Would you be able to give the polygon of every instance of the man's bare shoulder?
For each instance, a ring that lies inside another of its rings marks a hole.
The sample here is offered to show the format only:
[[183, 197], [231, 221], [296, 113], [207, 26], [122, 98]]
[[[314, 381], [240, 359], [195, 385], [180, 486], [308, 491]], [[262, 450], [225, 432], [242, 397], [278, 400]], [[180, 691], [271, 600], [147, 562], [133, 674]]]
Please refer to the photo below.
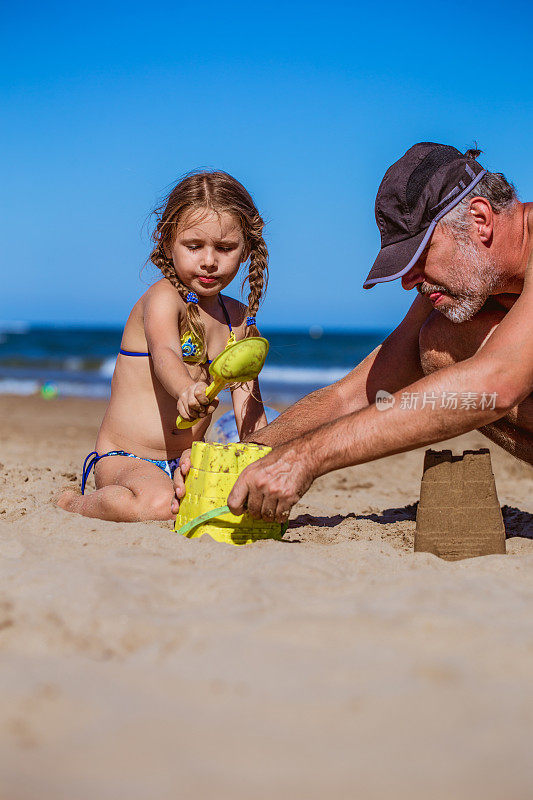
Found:
[[524, 275], [524, 282], [522, 294], [527, 296], [529, 303], [533, 295], [533, 203], [525, 203], [527, 217], [528, 247], [528, 255]]
[[524, 363], [533, 363], [533, 275], [530, 281], [525, 281], [522, 291], [518, 294], [511, 293], [492, 296], [489, 302], [494, 305], [486, 310], [504, 309], [505, 313], [490, 336], [479, 350], [479, 354], [484, 355], [488, 354], [497, 355], [506, 363], [516, 362], [516, 353], [520, 353], [520, 360]]

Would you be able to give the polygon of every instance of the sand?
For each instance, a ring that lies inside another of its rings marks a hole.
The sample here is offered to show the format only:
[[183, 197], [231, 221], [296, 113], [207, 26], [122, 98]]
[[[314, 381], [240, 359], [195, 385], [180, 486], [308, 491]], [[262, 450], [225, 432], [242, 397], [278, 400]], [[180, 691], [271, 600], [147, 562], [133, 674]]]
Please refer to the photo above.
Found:
[[49, 499], [66, 482], [79, 480], [80, 461], [92, 447], [103, 406], [98, 401], [0, 398], [0, 566], [1, 799], [6, 800], [206, 799], [321, 798], [527, 799], [533, 795], [533, 769], [530, 739], [533, 721], [533, 471], [475, 433], [444, 444], [454, 450], [489, 446], [506, 525], [508, 553], [450, 563], [412, 550], [423, 450], [336, 472], [318, 481], [295, 510], [284, 542], [263, 542], [241, 548], [176, 537], [164, 523], [118, 524], [80, 518], [53, 507]]

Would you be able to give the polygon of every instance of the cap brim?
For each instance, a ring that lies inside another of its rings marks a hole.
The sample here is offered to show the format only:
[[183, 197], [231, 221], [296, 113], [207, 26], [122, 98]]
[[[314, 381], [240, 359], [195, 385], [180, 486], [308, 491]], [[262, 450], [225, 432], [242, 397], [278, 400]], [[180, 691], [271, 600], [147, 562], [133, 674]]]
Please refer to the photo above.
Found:
[[459, 203], [476, 186], [486, 173], [486, 170], [482, 168], [476, 176], [472, 171], [473, 179], [448, 205], [444, 207], [432, 221], [428, 228], [412, 237], [387, 246], [381, 249], [362, 287], [368, 289], [379, 283], [391, 281], [401, 277], [412, 268], [425, 248], [440, 219]]
[[430, 225], [430, 227], [411, 238], [403, 240], [387, 246], [381, 249], [362, 287], [368, 289], [379, 283], [391, 281], [401, 277], [409, 271], [419, 258], [427, 243], [436, 225]]

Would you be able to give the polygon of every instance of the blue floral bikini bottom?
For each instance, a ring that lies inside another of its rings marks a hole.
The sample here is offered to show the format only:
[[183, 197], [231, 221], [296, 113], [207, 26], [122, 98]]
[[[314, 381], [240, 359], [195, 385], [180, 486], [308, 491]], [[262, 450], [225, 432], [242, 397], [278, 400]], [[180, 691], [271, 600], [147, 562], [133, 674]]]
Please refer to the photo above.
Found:
[[86, 483], [89, 476], [92, 470], [100, 459], [110, 456], [123, 456], [146, 461], [155, 465], [159, 468], [172, 479], [175, 471], [179, 465], [179, 457], [168, 460], [157, 460], [140, 457], [125, 451], [113, 451], [100, 455], [96, 451], [92, 451], [85, 459], [82, 470], [82, 474], [81, 493], [84, 494]]

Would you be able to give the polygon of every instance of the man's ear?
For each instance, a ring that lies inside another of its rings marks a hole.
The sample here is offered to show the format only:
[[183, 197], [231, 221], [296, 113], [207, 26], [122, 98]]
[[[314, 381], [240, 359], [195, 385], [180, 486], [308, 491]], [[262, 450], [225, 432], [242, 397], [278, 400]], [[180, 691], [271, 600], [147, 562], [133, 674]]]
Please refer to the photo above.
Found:
[[489, 244], [492, 238], [494, 222], [494, 213], [490, 203], [486, 198], [480, 197], [474, 197], [470, 202], [469, 212], [472, 217], [473, 224], [480, 240], [484, 244]]

